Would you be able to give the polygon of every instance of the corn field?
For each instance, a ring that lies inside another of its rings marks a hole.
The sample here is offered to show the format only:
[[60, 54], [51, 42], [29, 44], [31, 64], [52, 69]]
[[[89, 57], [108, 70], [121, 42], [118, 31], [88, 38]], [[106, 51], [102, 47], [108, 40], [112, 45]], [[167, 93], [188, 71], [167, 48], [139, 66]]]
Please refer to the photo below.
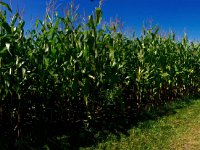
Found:
[[109, 116], [120, 115], [128, 111], [134, 114], [140, 113], [143, 109], [154, 106], [158, 106], [174, 99], [199, 95], [200, 91], [200, 43], [189, 42], [185, 35], [181, 41], [177, 41], [174, 33], [169, 33], [166, 37], [162, 37], [157, 26], [147, 29], [144, 28], [141, 36], [130, 39], [118, 31], [115, 25], [101, 27], [102, 13], [101, 8], [96, 8], [95, 14], [88, 17], [87, 23], [74, 24], [75, 16], [71, 16], [69, 11], [65, 17], [59, 17], [56, 13], [52, 20], [48, 15], [44, 21], [37, 20], [35, 24], [35, 28], [25, 33], [25, 23], [18, 13], [14, 14], [9, 23], [7, 20], [7, 13], [12, 11], [7, 4], [0, 2], [6, 9], [0, 12], [0, 120], [0, 130], [5, 136], [17, 139], [31, 137], [32, 141], [36, 140], [36, 137], [41, 134], [48, 136], [48, 129], [55, 124], [61, 124], [65, 126], [72, 124], [78, 123], [85, 127], [89, 127], [92, 123], [106, 113]]

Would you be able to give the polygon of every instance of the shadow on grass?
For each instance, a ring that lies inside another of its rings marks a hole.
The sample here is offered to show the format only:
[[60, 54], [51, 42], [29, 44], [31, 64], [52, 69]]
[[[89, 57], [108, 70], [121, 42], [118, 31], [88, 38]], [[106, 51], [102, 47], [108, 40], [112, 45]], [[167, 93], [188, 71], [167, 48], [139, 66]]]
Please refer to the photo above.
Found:
[[62, 136], [55, 138], [50, 138], [48, 142], [48, 146], [52, 149], [78, 149], [81, 147], [88, 147], [93, 146], [99, 142], [103, 141], [107, 138], [109, 134], [114, 134], [119, 140], [120, 138], [120, 134], [125, 134], [123, 135], [129, 136], [128, 130], [135, 126], [137, 126], [139, 122], [143, 122], [152, 120], [156, 120], [161, 117], [175, 114], [177, 110], [191, 105], [198, 98], [187, 98], [183, 99], [178, 99], [175, 101], [167, 103], [159, 107], [150, 107], [152, 108], [142, 110], [140, 114], [138, 115], [132, 110], [121, 112], [112, 108], [108, 109], [104, 114], [106, 114], [99, 118], [95, 118], [94, 121], [90, 122], [90, 127], [86, 128], [82, 128], [78, 126], [71, 130], [71, 134], [66, 134]]
[[[93, 146], [100, 142], [104, 141], [110, 134], [114, 134], [119, 140], [121, 134], [129, 136], [128, 130], [135, 126], [137, 126], [139, 122], [143, 122], [152, 120], [156, 120], [161, 117], [170, 115], [175, 114], [177, 110], [191, 105], [198, 98], [186, 98], [184, 99], [179, 99], [175, 101], [167, 103], [158, 107], [152, 107], [143, 109], [139, 112], [135, 112], [135, 109], [128, 109], [124, 111], [120, 111], [120, 109], [115, 107], [111, 107], [105, 110], [101, 115], [96, 117], [92, 119], [94, 121], [89, 122], [90, 126], [86, 127], [86, 123], [80, 121], [75, 123], [71, 125], [61, 122], [50, 126], [46, 126], [45, 130], [49, 133], [44, 135], [43, 130], [45, 127], [38, 131], [36, 136], [35, 143], [32, 143], [31, 140], [32, 136], [22, 140], [18, 140], [16, 148], [21, 149], [34, 149], [32, 148], [45, 150], [49, 149], [52, 150], [56, 149], [57, 150], [63, 150], [67, 149], [74, 150], [78, 149], [81, 147], [88, 147]], [[9, 149], [8, 147], [10, 138], [0, 137], [0, 149]]]

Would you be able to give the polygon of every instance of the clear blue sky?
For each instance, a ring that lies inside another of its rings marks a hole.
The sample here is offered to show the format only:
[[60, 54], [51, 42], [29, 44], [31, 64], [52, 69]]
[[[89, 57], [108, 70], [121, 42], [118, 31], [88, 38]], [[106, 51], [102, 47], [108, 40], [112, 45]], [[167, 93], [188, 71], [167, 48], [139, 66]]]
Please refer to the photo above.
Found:
[[[136, 35], [140, 35], [141, 31], [142, 24], [148, 20], [153, 20], [153, 24], [156, 24], [160, 26], [163, 32], [171, 30], [175, 31], [180, 38], [186, 31], [190, 40], [200, 40], [200, 0], [104, 0], [103, 5], [103, 16], [104, 20], [108, 21], [112, 18], [115, 18], [117, 16], [123, 20], [125, 28], [130, 28], [136, 30]], [[37, 18], [43, 18], [45, 14], [45, 8], [48, 0], [12, 0], [12, 7], [14, 10], [18, 7], [21, 11], [24, 7], [24, 13], [23, 17], [26, 21], [26, 28], [29, 28], [32, 21], [30, 20]], [[93, 0], [93, 3], [89, 0], [75, 0], [76, 4], [79, 4], [80, 7], [79, 10], [82, 14], [84, 8], [87, 15], [92, 13], [93, 9], [98, 6], [99, 0]], [[70, 0], [56, 0], [61, 4], [57, 11], [62, 15], [63, 9], [66, 3], [70, 3]], [[1, 0], [1, 1], [9, 3], [11, 0]]]

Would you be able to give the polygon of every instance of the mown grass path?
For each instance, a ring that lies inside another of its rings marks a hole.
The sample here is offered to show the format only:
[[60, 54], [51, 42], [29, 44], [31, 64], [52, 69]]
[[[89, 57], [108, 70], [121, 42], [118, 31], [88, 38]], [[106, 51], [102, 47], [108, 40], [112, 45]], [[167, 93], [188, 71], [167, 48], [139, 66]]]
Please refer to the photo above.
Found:
[[85, 149], [99, 149], [122, 150], [162, 150], [200, 150], [200, 100], [194, 100], [190, 101], [180, 101], [169, 105], [165, 107], [161, 111], [165, 112], [165, 114], [159, 117], [159, 113], [150, 115], [155, 115], [157, 119], [149, 119], [138, 124], [128, 131], [129, 135], [125, 135], [121, 134], [120, 138], [113, 135], [110, 135], [104, 142], [100, 143], [93, 147], [87, 148]]
[[[200, 101], [195, 101], [194, 104], [184, 109], [179, 111], [174, 117], [173, 122], [174, 120], [174, 123], [177, 116], [176, 124], [178, 125], [174, 126], [181, 131], [179, 132], [177, 132], [177, 138], [175, 139], [174, 140], [172, 149], [194, 149], [199, 150], [200, 148]], [[182, 128], [178, 126], [179, 123], [182, 127]]]

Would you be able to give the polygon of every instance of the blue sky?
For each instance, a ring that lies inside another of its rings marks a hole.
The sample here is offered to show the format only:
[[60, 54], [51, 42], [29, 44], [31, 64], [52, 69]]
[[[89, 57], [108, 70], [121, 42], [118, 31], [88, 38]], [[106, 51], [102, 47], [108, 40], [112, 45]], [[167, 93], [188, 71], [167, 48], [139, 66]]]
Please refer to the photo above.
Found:
[[[112, 18], [118, 17], [121, 18], [124, 24], [124, 28], [128, 30], [134, 30], [136, 33], [136, 35], [140, 35], [142, 26], [144, 22], [148, 22], [148, 20], [152, 20], [152, 23], [160, 26], [163, 32], [168, 32], [171, 30], [175, 31], [178, 37], [180, 37], [186, 32], [190, 40], [200, 40], [200, 10], [199, 8], [200, 4], [200, 0], [104, 0], [102, 8], [103, 10], [103, 17], [105, 21], [109, 21], [111, 17]], [[33, 25], [35, 18], [43, 18], [45, 14], [45, 8], [48, 0], [12, 0], [12, 7], [15, 11], [17, 7], [21, 11], [24, 9], [23, 17], [26, 21], [26, 28], [30, 28], [32, 22]], [[95, 0], [92, 2], [89, 0], [75, 0], [75, 4], [79, 4], [79, 12], [83, 14], [83, 9], [87, 15], [91, 14], [94, 8], [98, 6], [99, 0]], [[63, 14], [63, 10], [66, 4], [72, 0], [57, 0], [59, 5], [57, 10], [61, 16]], [[10, 0], [1, 0], [4, 2], [10, 3]]]

